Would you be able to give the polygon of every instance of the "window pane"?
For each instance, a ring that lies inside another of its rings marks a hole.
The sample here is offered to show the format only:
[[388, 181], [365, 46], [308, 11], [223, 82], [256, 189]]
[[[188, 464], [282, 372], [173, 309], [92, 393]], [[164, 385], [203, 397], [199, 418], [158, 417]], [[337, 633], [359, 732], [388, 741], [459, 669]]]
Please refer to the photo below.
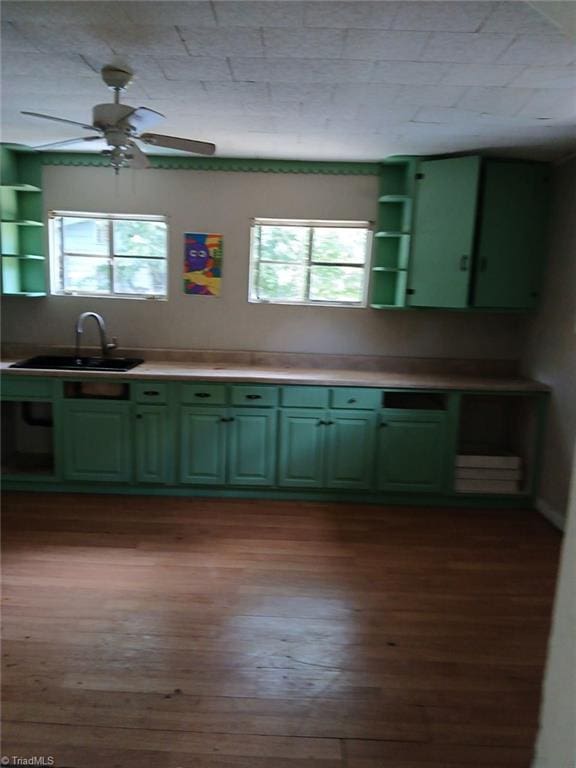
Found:
[[362, 229], [328, 228], [314, 228], [312, 261], [339, 262], [361, 264], [365, 263], [368, 232]]
[[166, 224], [162, 222], [133, 220], [133, 221], [113, 221], [114, 235], [114, 253], [129, 256], [144, 256], [162, 258], [166, 257]]
[[256, 288], [256, 298], [274, 301], [302, 301], [305, 296], [305, 267], [281, 264], [266, 264], [260, 263], [258, 278], [258, 284]]
[[114, 263], [115, 293], [157, 295], [166, 293], [166, 260], [129, 258], [117, 258]]
[[64, 259], [64, 290], [98, 293], [107, 293], [111, 290], [110, 282], [109, 259], [85, 257], [74, 257], [66, 256]]
[[94, 255], [108, 256], [108, 222], [104, 220], [83, 218], [62, 217], [62, 224], [64, 248], [65, 253], [90, 254]]
[[301, 262], [307, 259], [308, 239], [308, 231], [307, 227], [277, 226], [263, 226], [255, 228], [260, 230], [261, 235], [260, 248], [260, 258], [264, 260], [270, 260], [290, 262]]
[[363, 298], [363, 280], [364, 272], [363, 268], [322, 266], [313, 266], [311, 270], [310, 299], [320, 301], [355, 302], [361, 302]]

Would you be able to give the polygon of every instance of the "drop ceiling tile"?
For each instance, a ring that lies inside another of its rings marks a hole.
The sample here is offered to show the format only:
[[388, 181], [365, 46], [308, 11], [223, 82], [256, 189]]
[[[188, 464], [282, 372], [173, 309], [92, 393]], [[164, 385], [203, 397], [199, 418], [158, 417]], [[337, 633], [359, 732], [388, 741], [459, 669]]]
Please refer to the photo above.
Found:
[[2, 15], [4, 21], [25, 22], [47, 24], [57, 26], [64, 24], [82, 24], [101, 23], [104, 18], [108, 24], [127, 23], [126, 7], [127, 3], [112, 0], [74, 1], [43, 2], [34, 0], [33, 2], [2, 2]]
[[165, 75], [168, 80], [182, 80], [194, 82], [198, 82], [206, 80], [226, 81], [231, 79], [230, 72], [226, 60], [210, 57], [199, 57], [190, 56], [186, 57], [168, 58], [159, 57], [158, 62]]
[[555, 119], [562, 120], [572, 118], [576, 118], [576, 91], [566, 91], [562, 89], [556, 89], [552, 90], [536, 90], [522, 109], [518, 112], [518, 116], [524, 116], [539, 119]]
[[340, 85], [340, 84], [335, 87], [333, 102], [336, 106], [338, 110], [342, 110], [343, 113], [350, 112], [357, 113], [358, 109], [366, 105], [371, 105], [376, 104], [384, 106], [392, 104], [401, 90], [401, 86], [386, 84], [370, 84]]
[[394, 103], [401, 104], [408, 104], [420, 106], [426, 106], [449, 107], [456, 105], [467, 89], [463, 86], [435, 85], [409, 85], [407, 86], [402, 86]]
[[442, 80], [442, 84], [454, 85], [501, 86], [506, 85], [510, 83], [519, 76], [523, 68], [521, 65], [465, 64], [452, 65], [450, 70]]
[[438, 32], [431, 35], [419, 59], [425, 61], [476, 63], [493, 63], [506, 49], [514, 39], [513, 35]]
[[204, 100], [206, 96], [206, 91], [202, 83], [191, 79], [182, 81], [168, 81], [164, 78], [158, 79], [149, 79], [143, 80], [140, 84], [147, 97], [153, 99], [170, 99], [179, 104], [184, 100]]
[[529, 67], [524, 69], [513, 81], [513, 86], [523, 86], [537, 88], [557, 88], [572, 89], [576, 88], [576, 67], [550, 67], [543, 66], [539, 67]]
[[315, 1], [306, 3], [304, 22], [305, 26], [343, 29], [352, 28], [385, 29], [390, 28], [401, 3], [392, 1], [364, 2], [358, 0], [354, 2], [333, 2], [326, 0], [321, 2]]
[[278, 0], [260, 2], [251, 0], [244, 0], [240, 2], [218, 1], [213, 3], [219, 26], [262, 27], [302, 27], [304, 11], [303, 4], [294, 0], [290, 1]]
[[423, 2], [414, 1], [401, 3], [391, 28], [401, 30], [469, 32], [477, 31], [488, 17], [493, 9], [493, 2], [477, 2], [473, 0], [466, 2], [443, 2], [439, 0]]
[[347, 58], [387, 61], [400, 60], [411, 60], [418, 59], [427, 41], [428, 34], [423, 32], [384, 31], [378, 30], [358, 30], [352, 29], [348, 31], [343, 55]]
[[269, 103], [270, 97], [266, 83], [213, 82], [205, 82], [204, 89], [209, 99], [213, 101], [216, 100], [235, 105], [242, 106], [248, 103], [254, 104], [259, 103]]
[[424, 108], [419, 110], [413, 121], [417, 123], [444, 124], [448, 125], [462, 123], [471, 124], [478, 126], [493, 124], [501, 126], [512, 126], [515, 124], [511, 117], [484, 114], [474, 110], [459, 108]]
[[[21, 94], [39, 96], [57, 96], [66, 97], [75, 102], [79, 98], [91, 99], [92, 103], [104, 102], [110, 99], [110, 92], [93, 72], [91, 77], [65, 77], [53, 78], [48, 75], [42, 76], [11, 75], [3, 84], [3, 101], [5, 105], [8, 97]], [[139, 94], [145, 95], [138, 85], [133, 85], [129, 90], [126, 96], [126, 100], [137, 98]]]
[[27, 52], [15, 51], [3, 61], [3, 75], [9, 76], [20, 75], [32, 77], [40, 77], [53, 80], [62, 77], [92, 77], [94, 73], [79, 55], [73, 54], [32, 54]]
[[[303, 58], [307, 59], [328, 58], [336, 59], [341, 57], [344, 45], [344, 32], [340, 30], [324, 29], [300, 29], [278, 28], [274, 29], [264, 28], [263, 33], [266, 56], [277, 58]], [[355, 58], [363, 58], [359, 56]]]
[[2, 49], [3, 53], [10, 53], [13, 51], [32, 52], [38, 52], [38, 48], [33, 44], [29, 38], [25, 36], [15, 23], [11, 22], [2, 22], [1, 27], [1, 31]]
[[458, 104], [458, 108], [467, 109], [494, 115], [513, 116], [527, 103], [534, 92], [531, 88], [508, 87], [470, 87], [464, 96]]
[[230, 60], [235, 80], [244, 81], [299, 83], [319, 83], [362, 82], [368, 80], [374, 66], [370, 62], [356, 61], [273, 59], [264, 60], [260, 59], [239, 58]]
[[57, 27], [43, 24], [25, 22], [18, 25], [19, 30], [37, 50], [43, 53], [60, 52], [64, 51], [68, 53], [98, 55], [110, 59], [113, 55], [112, 49], [100, 35], [95, 27], [90, 25], [71, 25], [65, 24]]
[[416, 84], [417, 85], [438, 84], [442, 78], [446, 75], [449, 65], [441, 63], [399, 62], [393, 62], [381, 61], [376, 64], [371, 80], [374, 82], [379, 82], [404, 85]]
[[257, 29], [229, 28], [200, 29], [195, 27], [179, 26], [179, 31], [185, 43], [186, 48], [191, 56], [212, 56], [222, 58], [229, 56], [246, 56], [255, 57], [264, 55], [261, 31]]
[[572, 42], [559, 33], [555, 35], [519, 35], [508, 49], [498, 60], [498, 64], [521, 64], [533, 66], [540, 65], [566, 65], [576, 61], [576, 43]]
[[[322, 103], [331, 102], [334, 91], [334, 86], [327, 84], [310, 84], [288, 83], [272, 83], [269, 85], [271, 98], [273, 101], [285, 103], [296, 103], [305, 102]], [[359, 86], [352, 86], [355, 90]]]
[[158, 2], [131, 0], [129, 2], [117, 3], [124, 7], [126, 16], [132, 21], [138, 24], [166, 24], [168, 19], [171, 25], [191, 25], [204, 28], [216, 26], [216, 19], [212, 10], [211, 3], [207, 1], [178, 2], [174, 0], [170, 0], [169, 5], [165, 2]]
[[495, 4], [493, 10], [483, 24], [481, 29], [482, 33], [521, 34], [544, 34], [557, 31], [554, 25], [543, 17], [539, 12], [530, 7], [529, 3], [518, 0], [507, 0]]
[[175, 26], [145, 25], [124, 24], [112, 26], [99, 26], [95, 28], [100, 37], [107, 42], [115, 53], [122, 56], [143, 55], [188, 56], [188, 52], [181, 39]]
[[392, 104], [383, 106], [378, 104], [369, 104], [361, 107], [358, 114], [358, 119], [366, 121], [367, 124], [383, 127], [408, 122], [417, 114], [418, 107], [410, 105], [400, 105]]

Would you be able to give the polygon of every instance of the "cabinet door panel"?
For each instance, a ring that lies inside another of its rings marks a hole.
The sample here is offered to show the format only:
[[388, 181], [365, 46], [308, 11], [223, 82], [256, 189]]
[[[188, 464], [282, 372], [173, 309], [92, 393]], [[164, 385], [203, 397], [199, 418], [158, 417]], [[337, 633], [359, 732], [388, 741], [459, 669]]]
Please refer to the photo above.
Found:
[[272, 409], [267, 409], [245, 408], [247, 409], [231, 409], [230, 413], [234, 421], [228, 424], [228, 482], [235, 485], [264, 486], [274, 485], [276, 458], [276, 411]]
[[142, 482], [163, 483], [167, 482], [169, 450], [168, 435], [168, 409], [164, 406], [139, 406], [136, 413], [135, 434], [136, 480]]
[[307, 487], [320, 488], [323, 484], [323, 446], [326, 426], [319, 423], [326, 420], [326, 412], [318, 409], [288, 409], [280, 413], [280, 444], [279, 485], [289, 487]]
[[96, 481], [126, 481], [130, 479], [130, 404], [125, 402], [109, 402], [70, 401], [63, 403], [64, 427], [64, 477], [69, 480]]
[[480, 225], [474, 289], [474, 307], [529, 308], [536, 305], [540, 284], [545, 248], [549, 170], [545, 165], [530, 163], [486, 161], [483, 184], [482, 205], [482, 217]]
[[409, 301], [411, 306], [445, 307], [462, 308], [468, 305], [471, 263], [473, 251], [480, 171], [480, 157], [467, 157], [423, 162], [419, 168], [425, 177], [418, 183], [418, 196], [414, 228], [409, 283], [410, 294]]
[[327, 467], [326, 486], [332, 488], [355, 489], [365, 489], [370, 488], [373, 474], [376, 415], [372, 413], [363, 413], [355, 411], [331, 411], [326, 425]]
[[393, 415], [382, 412], [379, 432], [377, 466], [377, 483], [380, 490], [419, 492], [434, 492], [442, 490], [444, 483], [444, 472], [446, 456], [446, 427], [444, 415], [434, 414], [419, 414], [415, 412], [411, 414]]
[[224, 484], [226, 476], [226, 469], [225, 465], [226, 457], [225, 444], [227, 423], [221, 420], [227, 416], [227, 409], [210, 407], [204, 408], [183, 407], [181, 413], [180, 478], [182, 483], [205, 484]]

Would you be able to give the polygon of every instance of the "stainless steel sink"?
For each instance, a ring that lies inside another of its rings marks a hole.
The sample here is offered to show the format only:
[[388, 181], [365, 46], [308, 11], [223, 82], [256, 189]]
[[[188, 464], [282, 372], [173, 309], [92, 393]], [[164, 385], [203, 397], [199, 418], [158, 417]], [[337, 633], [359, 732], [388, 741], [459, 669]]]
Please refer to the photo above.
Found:
[[121, 372], [129, 370], [144, 362], [142, 358], [125, 358], [85, 357], [65, 356], [46, 355], [35, 357], [12, 364], [10, 368], [80, 371], [116, 371]]

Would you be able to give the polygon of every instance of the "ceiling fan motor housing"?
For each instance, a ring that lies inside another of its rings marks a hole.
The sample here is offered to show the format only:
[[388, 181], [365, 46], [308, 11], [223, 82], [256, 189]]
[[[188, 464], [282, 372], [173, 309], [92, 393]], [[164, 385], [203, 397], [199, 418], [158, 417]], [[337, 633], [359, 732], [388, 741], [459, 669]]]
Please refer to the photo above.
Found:
[[134, 74], [130, 67], [123, 65], [104, 65], [101, 70], [101, 75], [104, 82], [107, 86], [113, 89], [123, 90], [131, 83]]

